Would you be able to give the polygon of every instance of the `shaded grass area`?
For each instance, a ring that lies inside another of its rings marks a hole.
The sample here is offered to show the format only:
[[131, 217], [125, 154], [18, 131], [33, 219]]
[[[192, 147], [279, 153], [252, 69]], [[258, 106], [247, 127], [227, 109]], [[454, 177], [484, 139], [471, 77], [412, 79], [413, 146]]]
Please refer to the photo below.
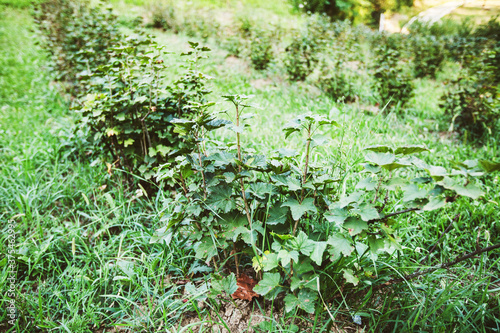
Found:
[[[25, 12], [5, 8], [0, 19], [0, 145], [0, 218], [2, 222], [2, 235], [0, 241], [0, 262], [5, 263], [7, 223], [15, 223], [18, 263], [16, 308], [18, 312], [17, 332], [59, 331], [64, 332], [100, 332], [106, 327], [117, 325], [132, 332], [176, 331], [182, 317], [189, 313], [211, 323], [219, 320], [209, 317], [209, 309], [218, 310], [212, 303], [203, 311], [193, 297], [182, 296], [182, 286], [176, 282], [186, 277], [193, 278], [212, 269], [193, 259], [189, 244], [181, 235], [169, 246], [149, 243], [154, 230], [162, 226], [162, 207], [169, 201], [161, 191], [155, 199], [141, 196], [140, 186], [123, 182], [118, 170], [109, 175], [103, 162], [89, 160], [70, 149], [71, 125], [75, 119], [48, 78], [43, 55], [33, 43], [33, 35], [26, 30], [33, 25]], [[228, 93], [254, 94], [252, 101], [260, 107], [252, 110], [257, 116], [252, 127], [245, 133], [245, 145], [262, 152], [283, 147], [300, 147], [301, 138], [285, 140], [279, 128], [288, 120], [306, 111], [328, 114], [343, 124], [343, 129], [324, 133], [333, 143], [320, 151], [314, 163], [321, 164], [338, 161], [339, 151], [343, 165], [352, 166], [361, 156], [363, 147], [373, 144], [426, 144], [432, 151], [423, 157], [439, 165], [469, 158], [494, 158], [499, 156], [497, 143], [493, 139], [481, 148], [463, 145], [461, 140], [440, 136], [443, 129], [436, 106], [438, 93], [442, 88], [440, 81], [422, 80], [417, 82], [417, 96], [403, 115], [370, 113], [362, 104], [337, 104], [307, 84], [286, 83], [278, 64], [265, 72], [256, 72], [240, 60], [227, 60], [223, 51], [213, 44], [213, 56], [204, 63], [204, 70], [213, 76], [214, 97], [219, 103], [217, 110], [229, 108], [216, 97]], [[500, 329], [499, 254], [484, 255], [447, 270], [440, 270], [409, 283], [394, 286], [368, 297], [370, 286], [364, 286], [366, 304], [347, 293], [330, 304], [333, 312], [340, 315], [334, 325], [345, 330], [365, 329], [373, 332], [430, 331], [486, 332]], [[498, 176], [491, 176], [484, 181], [486, 199], [474, 205], [462, 198], [450, 209], [430, 214], [419, 214], [398, 218], [396, 226], [403, 241], [403, 255], [395, 255], [373, 264], [376, 274], [382, 278], [411, 272], [457, 213], [462, 215], [430, 258], [429, 265], [445, 261], [475, 248], [478, 238], [482, 245], [497, 241], [500, 231], [498, 207]], [[161, 33], [158, 40], [177, 51], [186, 47], [187, 37]], [[318, 311], [318, 318], [299, 318], [310, 322], [308, 331], [326, 331], [327, 326], [314, 321], [328, 321], [327, 313]], [[6, 297], [1, 296], [0, 329], [6, 329]], [[286, 320], [268, 331], [288, 332], [292, 326]], [[7, 290], [6, 269], [4, 264], [0, 281], [1, 290]], [[172, 74], [178, 73], [179, 57], [171, 56]], [[356, 313], [362, 317], [362, 326], [353, 326], [350, 317]], [[347, 178], [344, 191], [351, 191], [355, 180]], [[220, 132], [220, 139], [230, 140], [229, 135]]]
[[[0, 23], [0, 203], [1, 234], [0, 239], [0, 290], [7, 290], [10, 285], [7, 279], [7, 227], [13, 224], [15, 231], [17, 272], [15, 305], [17, 320], [14, 329], [18, 332], [95, 332], [104, 327], [123, 325], [137, 331], [144, 329], [152, 331], [161, 326], [175, 326], [184, 310], [191, 306], [176, 298], [178, 291], [176, 285], [170, 281], [172, 276], [186, 276], [191, 266], [190, 252], [176, 246], [148, 245], [151, 235], [158, 223], [158, 208], [163, 200], [161, 194], [153, 201], [137, 193], [136, 185], [123, 183], [119, 174], [108, 175], [104, 163], [94, 163], [66, 148], [74, 117], [68, 113], [68, 106], [48, 78], [45, 58], [34, 42], [33, 34], [27, 31], [34, 26], [27, 12], [3, 8]], [[0, 331], [9, 331], [7, 306], [9, 298], [2, 292], [0, 304]]]

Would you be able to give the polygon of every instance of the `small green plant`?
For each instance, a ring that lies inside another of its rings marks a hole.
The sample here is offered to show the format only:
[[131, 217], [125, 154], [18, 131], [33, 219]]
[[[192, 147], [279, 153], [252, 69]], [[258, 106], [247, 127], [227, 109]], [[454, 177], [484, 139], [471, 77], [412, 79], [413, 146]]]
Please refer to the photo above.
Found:
[[487, 135], [493, 134], [498, 125], [500, 118], [500, 94], [498, 76], [499, 69], [498, 64], [498, 47], [497, 49], [487, 52], [481, 57], [474, 58], [474, 64], [467, 70], [465, 70], [464, 75], [451, 83], [451, 89], [441, 97], [441, 106], [444, 110], [447, 117], [451, 123], [450, 129], [458, 131], [462, 135], [470, 136], [474, 140], [480, 139]]
[[320, 15], [309, 16], [304, 27], [299, 31], [293, 35], [291, 43], [286, 47], [283, 62], [290, 80], [295, 81], [302, 81], [314, 71], [320, 59], [320, 55], [331, 36], [331, 23], [328, 18]]
[[89, 93], [78, 108], [82, 115], [81, 126], [89, 128], [88, 137], [94, 150], [101, 150], [111, 155], [115, 164], [135, 173], [139, 172], [146, 179], [150, 178], [154, 167], [173, 159], [187, 149], [174, 130], [173, 119], [190, 118], [196, 108], [205, 103], [204, 97], [209, 91], [205, 89], [206, 76], [198, 71], [197, 62], [208, 49], [196, 43], [191, 43], [193, 50], [186, 54], [192, 56], [190, 67], [186, 75], [175, 81], [172, 87], [164, 86], [165, 75], [163, 71], [165, 67], [163, 47], [158, 46], [150, 37], [142, 35], [135, 37], [128, 37], [120, 44], [110, 50], [113, 61], [101, 67], [92, 77]]
[[387, 106], [391, 108], [395, 106], [403, 107], [410, 99], [413, 95], [414, 87], [411, 76], [409, 72], [409, 66], [401, 58], [402, 56], [399, 47], [402, 45], [398, 42], [394, 43], [394, 39], [388, 38], [386, 43], [383, 44], [376, 49], [376, 55], [373, 68], [375, 81], [375, 87], [379, 94], [381, 103], [384, 108]]
[[50, 53], [54, 70], [57, 75], [57, 79], [69, 85], [68, 89], [75, 95], [84, 91], [78, 81], [81, 73], [90, 73], [100, 66], [106, 64], [109, 60], [107, 49], [117, 41], [119, 35], [116, 18], [109, 7], [104, 11], [101, 6], [90, 6], [89, 2], [84, 0], [47, 0], [41, 2], [36, 6], [35, 19], [38, 24], [42, 46]]
[[435, 78], [436, 74], [445, 58], [444, 45], [443, 41], [434, 36], [412, 35], [409, 41], [412, 46], [412, 60], [414, 67], [414, 73], [416, 77], [421, 77], [428, 76]]
[[273, 53], [271, 41], [270, 37], [265, 35], [264, 33], [259, 33], [258, 35], [253, 37], [250, 43], [250, 59], [255, 69], [262, 70], [266, 69], [273, 58]]
[[288, 45], [285, 51], [285, 57], [283, 61], [290, 80], [295, 81], [304, 81], [308, 75], [311, 74], [319, 60], [317, 54], [317, 46], [314, 41], [313, 41], [306, 36], [295, 36], [290, 45]]

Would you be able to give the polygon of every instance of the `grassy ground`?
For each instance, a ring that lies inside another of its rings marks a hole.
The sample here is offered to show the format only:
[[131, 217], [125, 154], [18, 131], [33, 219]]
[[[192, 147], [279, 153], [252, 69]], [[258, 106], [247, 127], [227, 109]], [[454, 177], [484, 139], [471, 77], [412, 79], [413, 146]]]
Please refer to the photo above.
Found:
[[[148, 244], [156, 228], [163, 226], [161, 218], [168, 195], [160, 192], [154, 199], [141, 195], [140, 187], [126, 183], [116, 169], [109, 175], [103, 162], [82, 158], [68, 146], [74, 116], [50, 79], [43, 52], [34, 44], [35, 37], [28, 30], [34, 26], [27, 12], [3, 7], [0, 19], [0, 214], [2, 232], [0, 238], [1, 291], [8, 289], [6, 258], [7, 228], [14, 223], [16, 235], [18, 271], [16, 281], [17, 332], [195, 332], [209, 331], [198, 324], [179, 329], [182, 318], [189, 316], [211, 325], [223, 321], [213, 313], [220, 311], [218, 303], [200, 300], [200, 295], [186, 295], [185, 281], [204, 281], [199, 272], [212, 270], [193, 258], [193, 253], [181, 234], [169, 247], [162, 244]], [[374, 144], [425, 144], [432, 151], [421, 156], [435, 164], [449, 165], [451, 161], [481, 158], [496, 159], [500, 156], [497, 141], [491, 139], [481, 148], [472, 146], [446, 133], [437, 104], [444, 83], [455, 71], [452, 63], [435, 80], [423, 79], [417, 81], [417, 94], [404, 115], [372, 113], [368, 105], [335, 103], [308, 83], [288, 83], [284, 78], [282, 69], [277, 63], [265, 72], [254, 71], [244, 60], [226, 56], [215, 40], [206, 42], [213, 48], [211, 58], [204, 61], [203, 70], [213, 77], [213, 99], [220, 103], [217, 108], [222, 110], [228, 107], [218, 96], [229, 93], [253, 94], [252, 102], [259, 106], [254, 124], [244, 136], [245, 144], [263, 152], [286, 146], [291, 148], [300, 146], [300, 138], [285, 140], [279, 129], [293, 116], [306, 111], [328, 114], [342, 123], [342, 129], [324, 133], [332, 140], [331, 145], [320, 151], [314, 163], [338, 162], [339, 150], [343, 165], [348, 167], [362, 156], [362, 147]], [[345, 294], [346, 302], [334, 301], [330, 307], [337, 316], [334, 326], [341, 330], [382, 332], [487, 332], [500, 330], [500, 256], [491, 252], [445, 270], [439, 270], [408, 283], [397, 285], [373, 296], [369, 303], [362, 305]], [[412, 271], [418, 261], [434, 243], [457, 213], [461, 215], [431, 257], [431, 263], [446, 261], [475, 249], [476, 241], [485, 246], [498, 241], [500, 230], [498, 175], [484, 179], [485, 199], [473, 204], [461, 198], [453, 206], [438, 212], [399, 217], [397, 226], [404, 250], [402, 254], [377, 263], [374, 267], [381, 275], [391, 273], [395, 276]], [[296, 313], [277, 321], [271, 331], [287, 332], [294, 328], [291, 318], [297, 314], [296, 323], [309, 322], [309, 332], [324, 332], [327, 313], [319, 313], [316, 319]], [[176, 53], [186, 49], [189, 37], [154, 31], [160, 42]], [[8, 298], [2, 293], [0, 304], [0, 331], [9, 331], [6, 306]], [[172, 75], [178, 72], [179, 56], [172, 55], [170, 59]], [[354, 325], [350, 317], [355, 314], [361, 315], [362, 325]], [[352, 179], [346, 179], [346, 192], [352, 187]], [[271, 10], [279, 14], [280, 10], [268, 1]], [[230, 140], [225, 132], [218, 138]], [[134, 5], [144, 5], [143, 1], [135, 0]]]

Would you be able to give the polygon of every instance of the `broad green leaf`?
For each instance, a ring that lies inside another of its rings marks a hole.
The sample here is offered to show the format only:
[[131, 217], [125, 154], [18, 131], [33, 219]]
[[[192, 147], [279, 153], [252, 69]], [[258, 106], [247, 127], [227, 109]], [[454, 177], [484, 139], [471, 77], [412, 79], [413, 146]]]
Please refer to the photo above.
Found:
[[248, 192], [252, 194], [256, 197], [260, 199], [264, 199], [266, 198], [266, 194], [272, 194], [275, 190], [274, 191], [275, 186], [273, 184], [261, 182], [256, 182], [258, 183], [251, 183], [249, 187]]
[[166, 245], [169, 245], [172, 239], [173, 235], [173, 234], [172, 230], [169, 230], [168, 226], [165, 226], [165, 227], [158, 229], [154, 235], [151, 238], [149, 243], [151, 244], [153, 243], [157, 243], [161, 241], [164, 241]]
[[360, 233], [364, 230], [368, 230], [368, 225], [366, 222], [355, 217], [349, 217], [344, 224], [344, 228], [346, 228], [351, 236], [354, 236]]
[[274, 253], [270, 253], [268, 254], [264, 253], [262, 259], [263, 269], [266, 273], [267, 272], [279, 266], [279, 261], [278, 254]]
[[429, 192], [425, 189], [421, 189], [415, 184], [411, 184], [405, 187], [404, 188], [404, 196], [403, 201], [407, 202], [412, 200], [425, 198]]
[[301, 189], [301, 184], [299, 180], [293, 177], [286, 176], [280, 175], [274, 175], [276, 176], [271, 176], [271, 180], [274, 181], [277, 186], [283, 186], [287, 187], [289, 191], [296, 191]]
[[292, 214], [292, 218], [296, 221], [300, 219], [306, 212], [313, 212], [313, 213], [317, 212], [316, 206], [314, 204], [314, 199], [312, 198], [305, 198], [301, 204], [297, 200], [293, 199], [289, 199], [284, 203], [281, 205], [282, 207], [287, 206], [289, 207]]
[[359, 279], [355, 276], [353, 271], [350, 269], [343, 269], [343, 276], [347, 283], [351, 283], [355, 286], [359, 283]]
[[299, 262], [295, 263], [294, 264], [294, 275], [300, 275], [309, 273], [314, 271], [314, 268], [311, 263], [312, 263], [311, 259], [306, 257], [303, 257]]
[[387, 165], [393, 163], [395, 159], [395, 155], [391, 153], [378, 153], [371, 151], [367, 153], [365, 157], [367, 161], [377, 165], [382, 166]]
[[284, 250], [280, 250], [278, 254], [278, 259], [280, 259], [283, 267], [284, 267], [291, 263], [290, 262], [292, 259], [294, 262], [298, 262], [299, 254], [298, 252], [294, 250], [290, 251]]
[[479, 166], [485, 171], [489, 173], [489, 172], [500, 171], [500, 162], [489, 161], [487, 160], [479, 160]]
[[342, 223], [349, 217], [348, 210], [344, 209], [335, 208], [328, 211], [324, 214], [325, 219], [329, 222], [334, 222], [338, 226], [342, 225]]
[[376, 238], [375, 236], [371, 236], [369, 237], [368, 238], [368, 242], [370, 250], [370, 256], [372, 260], [377, 260], [379, 251], [384, 250], [386, 243], [385, 245], [385, 240], [381, 238]]
[[449, 189], [454, 191], [458, 194], [460, 195], [469, 197], [473, 199], [477, 199], [483, 195], [484, 195], [484, 192], [477, 186], [473, 184], [469, 184], [465, 186], [458, 184], [452, 179], [448, 177], [445, 177], [442, 181], [438, 183], [440, 185], [447, 189]]
[[213, 161], [214, 166], [217, 167], [225, 167], [234, 163], [235, 159], [235, 155], [231, 153], [225, 152], [217, 152], [213, 154], [212, 154], [207, 158], [212, 161]]
[[326, 248], [327, 244], [326, 242], [314, 242], [314, 249], [311, 254], [310, 258], [319, 266], [322, 264], [323, 260], [323, 254]]
[[400, 187], [406, 186], [408, 183], [408, 181], [399, 177], [393, 177], [395, 178], [391, 178], [386, 184], [382, 185], [382, 187], [393, 191]]
[[339, 201], [339, 208], [343, 208], [354, 202], [358, 202], [362, 196], [363, 196], [364, 192], [359, 191], [357, 192], [351, 193], [349, 196], [341, 198]]
[[484, 192], [477, 186], [473, 184], [469, 184], [466, 186], [462, 186], [457, 184], [451, 189], [453, 190], [458, 194], [462, 196], [466, 196], [471, 198], [473, 199], [477, 199], [483, 195], [484, 195]]
[[278, 273], [264, 273], [263, 278], [254, 288], [253, 290], [260, 295], [264, 296], [269, 293], [274, 289], [279, 286], [280, 278], [280, 274]]
[[370, 146], [363, 149], [378, 153], [388, 153], [386, 152], [392, 153], [393, 151], [393, 149], [391, 147], [383, 145], [373, 145], [375, 146]]
[[358, 184], [354, 187], [357, 189], [366, 189], [367, 191], [371, 191], [375, 189], [377, 186], [377, 181], [370, 176], [358, 182]]
[[405, 146], [396, 148], [395, 152], [394, 152], [396, 155], [401, 154], [406, 155], [418, 153], [426, 151], [428, 151], [428, 149], [422, 146], [416, 146], [409, 145], [411, 146]]
[[315, 242], [314, 241], [309, 239], [307, 235], [302, 231], [300, 231], [296, 237], [292, 239], [291, 238], [290, 244], [291, 248], [302, 253], [303, 254], [307, 256], [309, 256], [312, 251], [314, 250], [314, 246]]
[[287, 219], [289, 208], [287, 207], [273, 206], [275, 207], [270, 208], [268, 212], [266, 223], [266, 224], [271, 225], [275, 225], [284, 223]]
[[214, 279], [212, 279], [211, 284], [213, 290], [218, 294], [222, 293], [223, 290], [227, 295], [230, 295], [237, 291], [237, 287], [238, 289], [236, 278], [233, 272], [230, 275], [220, 280]]
[[442, 167], [438, 166], [428, 166], [427, 171], [430, 174], [432, 178], [438, 181], [443, 179], [443, 177], [448, 175], [448, 173], [446, 169]]
[[300, 308], [308, 313], [313, 314], [315, 310], [315, 302], [318, 296], [317, 292], [307, 289], [304, 289], [300, 290], [298, 295], [299, 305]]
[[238, 236], [243, 232], [247, 231], [246, 227], [248, 223], [247, 217], [241, 214], [229, 213], [221, 215], [223, 222], [227, 227], [227, 231], [219, 236], [236, 241]]
[[125, 148], [126, 147], [133, 145], [135, 141], [134, 139], [128, 139], [123, 142]]
[[381, 171], [381, 167], [377, 165], [375, 165], [368, 163], [363, 163], [362, 166], [368, 171], [374, 174], [376, 174], [380, 172]]
[[335, 234], [328, 237], [327, 244], [331, 246], [332, 247], [328, 249], [330, 254], [333, 256], [333, 260], [340, 258], [341, 254], [347, 257], [348, 256], [353, 252], [354, 248], [351, 244], [343, 235], [339, 234]]
[[285, 306], [285, 310], [287, 313], [290, 312], [298, 307], [300, 303], [299, 299], [294, 295], [293, 294], [289, 294], [284, 297]]
[[429, 201], [422, 209], [425, 211], [429, 211], [441, 208], [445, 206], [446, 205], [446, 201], [444, 198], [440, 197], [432, 197]]
[[281, 148], [277, 150], [279, 157], [294, 157], [298, 155], [297, 151], [289, 149]]
[[232, 196], [233, 192], [231, 187], [224, 185], [221, 186], [213, 187], [207, 200], [207, 204], [209, 205], [211, 209], [217, 212], [227, 213], [236, 207], [235, 199]]
[[382, 164], [382, 168], [383, 168], [386, 170], [391, 171], [399, 168], [403, 168], [411, 166], [411, 164], [406, 164], [399, 162], [394, 162], [389, 164], [383, 165]]
[[209, 260], [216, 255], [217, 255], [217, 248], [214, 243], [212, 239], [209, 237], [204, 237], [198, 244], [198, 246], [195, 251], [196, 253], [195, 257], [198, 259], [204, 259], [207, 261]]
[[362, 203], [357, 209], [353, 209], [352, 212], [360, 215], [361, 219], [364, 221], [368, 221], [373, 220], [380, 219], [380, 216], [377, 210], [371, 205], [367, 203]]

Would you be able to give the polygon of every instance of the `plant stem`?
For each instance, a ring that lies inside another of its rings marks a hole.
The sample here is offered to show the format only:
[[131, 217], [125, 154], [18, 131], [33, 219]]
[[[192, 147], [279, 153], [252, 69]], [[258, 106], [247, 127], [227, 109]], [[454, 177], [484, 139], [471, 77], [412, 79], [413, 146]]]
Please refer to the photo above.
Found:
[[[249, 206], [246, 197], [243, 178], [240, 178], [240, 185], [242, 196], [244, 203], [246, 215], [251, 231], [252, 229], [252, 220], [251, 218]], [[241, 165], [243, 162], [242, 163], [241, 149], [240, 138], [240, 134], [241, 133], [237, 132], [237, 150], [238, 160], [240, 161], [240, 165], [238, 165], [238, 172], [241, 173], [242, 169]], [[236, 110], [236, 127], [239, 127], [240, 120], [239, 105], [236, 103], [234, 103]]]

